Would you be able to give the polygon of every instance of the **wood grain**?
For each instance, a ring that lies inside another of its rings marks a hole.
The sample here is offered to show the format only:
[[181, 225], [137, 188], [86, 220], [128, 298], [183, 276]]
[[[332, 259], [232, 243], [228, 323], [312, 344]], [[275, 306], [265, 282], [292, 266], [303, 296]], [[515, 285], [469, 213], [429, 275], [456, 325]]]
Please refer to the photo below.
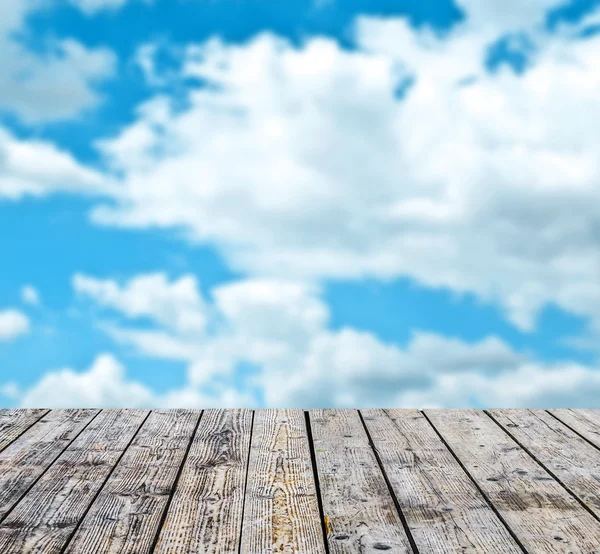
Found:
[[600, 553], [600, 523], [588, 512], [486, 414], [477, 410], [426, 410], [426, 413], [440, 433], [527, 550], [536, 553]]
[[154, 554], [186, 554], [191, 553], [214, 554], [239, 554], [241, 529], [252, 422], [252, 410], [205, 410], [184, 466], [155, 550]]
[[241, 554], [267, 554], [280, 553], [325, 554], [325, 547], [304, 414], [302, 410], [257, 410], [254, 420], [242, 536]]
[[547, 411], [566, 424], [598, 448], [600, 449], [600, 410], [584, 409], [552, 409]]
[[391, 495], [367, 436], [357, 410], [310, 410], [310, 420], [316, 461], [330, 554], [375, 553], [385, 550], [391, 553], [412, 553], [412, 549]]
[[0, 455], [0, 522], [36, 481], [90, 422], [98, 414], [98, 410], [54, 410], [45, 416], [8, 446]]
[[122, 454], [147, 415], [144, 410], [107, 410], [101, 412], [85, 429], [38, 480], [24, 499], [19, 502], [0, 526], [0, 553], [5, 554], [59, 554]]
[[113, 472], [76, 532], [66, 550], [66, 554], [83, 554], [94, 552], [105, 554], [132, 554], [140, 552], [150, 552], [177, 476], [200, 415], [200, 411], [182, 410], [153, 411], [145, 422]]
[[417, 410], [374, 410], [361, 410], [367, 427], [419, 552], [426, 553], [519, 553], [522, 551], [498, 518], [423, 415]]
[[570, 429], [543, 410], [514, 410], [492, 410], [488, 412], [494, 419], [565, 486], [570, 492], [576, 496], [600, 519], [600, 451], [580, 437]]
[[0, 409], [0, 453], [11, 443], [46, 414], [50, 410], [42, 409]]

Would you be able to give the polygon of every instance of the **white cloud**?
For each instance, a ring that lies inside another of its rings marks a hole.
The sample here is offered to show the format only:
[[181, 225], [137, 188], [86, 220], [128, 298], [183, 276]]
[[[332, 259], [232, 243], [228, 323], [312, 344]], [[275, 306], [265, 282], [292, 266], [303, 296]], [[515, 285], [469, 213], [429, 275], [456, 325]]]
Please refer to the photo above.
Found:
[[20, 398], [21, 392], [18, 386], [15, 382], [9, 382], [0, 386], [0, 395], [12, 400]]
[[197, 289], [197, 283], [194, 277], [189, 275], [169, 284], [166, 274], [156, 273], [135, 278], [122, 288], [116, 283], [112, 281], [104, 281], [77, 274], [73, 279], [73, 286], [78, 293], [88, 296], [96, 301], [101, 305], [121, 311], [129, 317], [138, 317], [147, 316], [162, 324], [167, 328], [182, 334], [202, 332], [206, 323], [206, 317], [204, 303]]
[[109, 178], [79, 164], [72, 155], [59, 149], [51, 143], [37, 140], [19, 140], [0, 126], [0, 199], [18, 200], [26, 196], [42, 197], [53, 193], [66, 192], [85, 194], [103, 194], [109, 192], [113, 184]]
[[48, 38], [44, 43], [45, 50], [40, 54], [31, 50], [17, 37], [25, 32], [25, 20], [28, 15], [45, 6], [45, 2], [34, 0], [3, 0], [0, 10], [0, 49], [2, 56], [0, 63], [0, 110], [14, 113], [27, 123], [36, 123], [73, 117], [96, 105], [101, 99], [93, 86], [114, 74], [116, 59], [114, 53], [105, 48], [88, 48], [76, 40], [65, 38]]
[[152, 393], [144, 386], [138, 383], [127, 381], [124, 369], [117, 360], [108, 354], [99, 355], [88, 370], [78, 373], [68, 368], [49, 372], [34, 386], [23, 393], [21, 400], [22, 406], [51, 407], [100, 407], [127, 406], [132, 408], [151, 405], [153, 401]]
[[116, 59], [108, 49], [89, 49], [74, 40], [61, 40], [51, 45], [51, 49], [42, 55], [34, 54], [26, 50], [19, 43], [0, 37], [0, 44], [3, 49], [3, 57], [0, 66], [0, 109], [12, 111], [27, 123], [34, 123], [62, 119], [67, 119], [80, 114], [84, 110], [95, 106], [102, 100], [92, 87], [95, 83], [113, 75]]
[[[129, 0], [68, 0], [71, 4], [79, 9], [87, 15], [92, 16], [102, 11], [115, 11], [121, 9], [127, 4]], [[147, 4], [152, 4], [154, 0], [140, 0]]]
[[[113, 75], [116, 59], [112, 51], [102, 48], [87, 48], [76, 40], [65, 38], [44, 40], [44, 51], [40, 53], [30, 51], [18, 37], [26, 33], [25, 23], [27, 16], [46, 5], [42, 0], [4, 0], [0, 4], [0, 49], [2, 56], [0, 63], [0, 112], [18, 116], [25, 123], [32, 124], [73, 117], [94, 106], [101, 100], [93, 85]], [[70, 154], [48, 141], [19, 139], [0, 125], [0, 199], [18, 200], [26, 196], [44, 196], [48, 194], [64, 192], [92, 193], [111, 193], [113, 179], [83, 166]]]
[[492, 378], [476, 373], [462, 375], [452, 374], [441, 376], [430, 390], [422, 391], [411, 391], [397, 398], [403, 406], [456, 407], [473, 406], [517, 408], [524, 407], [533, 408], [566, 407], [599, 407], [598, 400], [600, 393], [600, 367], [589, 367], [569, 362], [550, 364], [523, 362], [522, 364]]
[[496, 33], [523, 29], [543, 24], [548, 10], [554, 7], [564, 4], [564, 0], [531, 0], [524, 2], [517, 0], [456, 0], [456, 5], [467, 13], [467, 21], [470, 26], [481, 31], [481, 27], [492, 30]]
[[[245, 385], [256, 387], [268, 405], [494, 405], [595, 404], [600, 369], [572, 363], [542, 364], [493, 337], [471, 344], [417, 331], [405, 347], [384, 343], [372, 334], [351, 328], [332, 330], [317, 284], [322, 279], [408, 276], [423, 284], [466, 292], [502, 306], [512, 323], [531, 330], [541, 307], [549, 303], [591, 319], [590, 329], [600, 329], [600, 163], [596, 152], [599, 142], [600, 36], [574, 42], [572, 28], [549, 36], [540, 25], [553, 0], [507, 1], [460, 0], [467, 20], [443, 38], [426, 29], [414, 30], [402, 19], [359, 18], [355, 27], [358, 51], [343, 50], [334, 40], [312, 38], [298, 48], [268, 32], [240, 46], [213, 40], [187, 48], [182, 76], [204, 78], [211, 86], [190, 91], [186, 109], [162, 94], [139, 106], [136, 120], [112, 139], [97, 143], [112, 171], [103, 177], [46, 142], [23, 142], [0, 130], [0, 197], [17, 198], [60, 191], [81, 191], [112, 196], [110, 204], [96, 206], [92, 219], [106, 225], [184, 229], [190, 240], [215, 244], [234, 268], [247, 273], [250, 279], [214, 288], [211, 302], [203, 298], [192, 275], [171, 282], [164, 274], [143, 275], [124, 284], [80, 275], [73, 280], [79, 293], [130, 318], [150, 318], [156, 328], [107, 323], [102, 326], [114, 339], [146, 355], [184, 361], [188, 366], [188, 387], [159, 395], [129, 380], [116, 358], [102, 356], [83, 374], [70, 369], [51, 372], [25, 396], [25, 402], [37, 402], [56, 389], [64, 389], [63, 403], [83, 389], [90, 404], [153, 403], [251, 402], [236, 391], [240, 363], [261, 368]], [[21, 99], [15, 94], [12, 65], [0, 69], [0, 104], [30, 121], [74, 115], [98, 100], [88, 83], [111, 74], [110, 52], [88, 50], [72, 41], [62, 41], [45, 59], [29, 53], [22, 57], [29, 71]], [[506, 33], [520, 30], [527, 32], [536, 47], [532, 67], [521, 77], [505, 68], [491, 75], [483, 69], [486, 47]], [[26, 10], [17, 8], [0, 27], [0, 37], [20, 26]], [[404, 100], [395, 99], [394, 88], [410, 78], [414, 82]], [[75, 93], [63, 99], [50, 67]], [[0, 47], [21, 55], [20, 45], [2, 37]], [[100, 3], [80, 2], [91, 14]]]
[[[181, 80], [181, 74], [177, 62], [184, 59], [185, 51], [183, 47], [173, 44], [166, 40], [158, 40], [160, 41], [140, 45], [137, 49], [134, 57], [135, 61], [143, 73], [145, 81], [149, 86], [157, 88], [176, 83]], [[173, 67], [160, 67], [157, 62], [159, 55], [165, 56], [174, 62]]]
[[[357, 51], [344, 51], [333, 39], [311, 38], [298, 48], [267, 32], [242, 45], [228, 45], [217, 39], [187, 47], [180, 77], [200, 77], [212, 86], [189, 90], [189, 105], [184, 109], [162, 93], [139, 107], [137, 119], [114, 138], [97, 143], [111, 168], [111, 175], [100, 176], [49, 144], [22, 142], [0, 131], [0, 196], [13, 198], [63, 191], [102, 192], [112, 197], [109, 205], [96, 205], [93, 220], [108, 225], [183, 229], [189, 239], [217, 246], [233, 268], [251, 275], [306, 280], [372, 277], [383, 279], [408, 276], [425, 285], [469, 292], [501, 306], [514, 324], [525, 330], [533, 330], [539, 310], [548, 302], [590, 319], [600, 328], [600, 167], [594, 146], [600, 141], [596, 92], [599, 88], [600, 37], [573, 41], [573, 25], [551, 36], [541, 24], [548, 9], [560, 3], [555, 0], [515, 1], [460, 0], [467, 19], [442, 38], [426, 27], [415, 30], [403, 19], [357, 18], [355, 29]], [[532, 68], [522, 77], [505, 68], [490, 76], [482, 67], [487, 46], [503, 35], [517, 31], [528, 33], [536, 48]], [[100, 78], [110, 72], [106, 57], [65, 40], [58, 46], [68, 68], [82, 67]], [[143, 45], [136, 54], [151, 83], [160, 81], [152, 58], [158, 43]], [[8, 17], [3, 29], [17, 29], [33, 2]], [[403, 102], [394, 97], [393, 89], [408, 78], [414, 82]], [[91, 11], [103, 1], [82, 2]]]
[[[522, 8], [517, 20], [496, 3], [464, 2], [472, 17], [444, 39], [426, 29], [415, 31], [403, 20], [360, 18], [355, 29], [360, 51], [344, 51], [333, 41], [314, 37], [299, 48], [266, 33], [243, 45], [228, 45], [216, 40], [188, 48], [184, 74], [208, 80], [214, 86], [190, 92], [188, 109], [174, 108], [167, 97], [159, 96], [140, 107], [137, 120], [116, 137], [99, 145], [113, 169], [124, 175], [115, 203], [95, 209], [94, 220], [107, 225], [185, 229], [192, 240], [216, 244], [234, 268], [255, 276], [310, 279], [410, 276], [422, 284], [475, 294], [502, 307], [513, 324], [531, 331], [540, 308], [549, 303], [600, 322], [600, 164], [594, 144], [600, 144], [598, 91], [600, 87], [600, 36], [574, 42], [562, 34], [551, 37], [538, 28], [531, 35], [537, 47], [533, 67], [522, 77], [505, 68], [492, 75], [482, 69], [486, 46], [519, 21], [535, 26], [551, 2], [539, 1]], [[415, 81], [403, 102], [393, 98], [394, 87], [409, 76]], [[495, 9], [505, 13], [497, 25], [478, 30], [475, 21], [492, 18]], [[474, 76], [469, 86], [458, 84]]]
[[20, 311], [9, 309], [8, 310], [0, 311], [0, 342], [6, 342], [11, 341], [21, 336], [29, 333], [30, 329], [30, 322], [28, 317]]
[[[371, 333], [351, 328], [330, 329], [328, 310], [315, 286], [300, 282], [275, 279], [248, 279], [217, 286], [211, 291], [212, 303], [207, 311], [208, 300], [198, 303], [197, 315], [210, 314], [206, 326], [193, 332], [180, 333], [171, 323], [158, 324], [164, 306], [157, 304], [157, 314], [147, 314], [157, 322], [157, 328], [148, 330], [131, 324], [123, 326], [111, 325], [106, 329], [111, 337], [144, 356], [177, 360], [188, 365], [188, 383], [184, 388], [155, 395], [154, 401], [161, 405], [199, 405], [203, 403], [254, 406], [263, 400], [267, 406], [441, 406], [482, 405], [487, 406], [596, 405], [600, 386], [600, 369], [573, 363], [542, 364], [527, 354], [517, 352], [499, 338], [491, 337], [472, 343], [435, 334], [416, 331], [405, 346], [385, 343]], [[107, 301], [102, 291], [110, 289], [113, 299], [123, 296], [170, 298], [176, 306], [179, 298], [169, 294], [174, 285], [183, 281], [194, 283], [195, 296], [201, 297], [194, 279], [189, 276], [171, 282], [153, 276], [154, 290], [149, 293], [147, 277], [142, 275], [122, 284], [80, 276], [79, 280], [95, 284], [88, 287], [88, 295], [98, 303], [135, 318], [129, 306]], [[241, 377], [237, 370], [242, 363], [258, 368], [254, 375]]]
[[24, 285], [21, 290], [21, 298], [24, 303], [32, 306], [36, 306], [40, 304], [41, 300], [39, 292], [36, 288], [30, 285]]
[[14, 386], [8, 389], [9, 393], [18, 393], [20, 406], [26, 407], [68, 408], [73, 407], [117, 408], [122, 407], [132, 408], [175, 407], [238, 407], [247, 402], [247, 398], [227, 389], [216, 395], [207, 395], [192, 389], [175, 390], [165, 394], [157, 394], [141, 383], [128, 379], [124, 366], [111, 354], [102, 354], [97, 357], [89, 368], [81, 372], [68, 368], [48, 372], [32, 387], [21, 393]]

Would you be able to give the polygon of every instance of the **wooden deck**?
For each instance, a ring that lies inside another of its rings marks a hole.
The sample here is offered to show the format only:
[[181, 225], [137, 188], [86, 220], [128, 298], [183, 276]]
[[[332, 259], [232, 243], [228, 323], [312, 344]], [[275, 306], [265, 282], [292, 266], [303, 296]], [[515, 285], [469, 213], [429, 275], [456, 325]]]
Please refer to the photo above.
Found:
[[600, 410], [360, 410], [156, 410], [0, 410], [0, 554], [119, 554], [300, 553], [304, 554], [397, 553], [600, 553]]

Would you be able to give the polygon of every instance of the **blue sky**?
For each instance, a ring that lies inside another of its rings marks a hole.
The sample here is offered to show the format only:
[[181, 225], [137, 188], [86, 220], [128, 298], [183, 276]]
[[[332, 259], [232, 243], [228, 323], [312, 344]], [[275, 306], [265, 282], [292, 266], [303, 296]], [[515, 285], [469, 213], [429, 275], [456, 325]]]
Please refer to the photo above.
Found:
[[0, 48], [9, 53], [0, 62], [0, 406], [563, 406], [597, 406], [600, 389], [600, 166], [596, 154], [600, 49], [600, 2], [440, 0], [426, 2], [309, 0], [284, 2], [249, 0], [11, 0], [0, 7]]

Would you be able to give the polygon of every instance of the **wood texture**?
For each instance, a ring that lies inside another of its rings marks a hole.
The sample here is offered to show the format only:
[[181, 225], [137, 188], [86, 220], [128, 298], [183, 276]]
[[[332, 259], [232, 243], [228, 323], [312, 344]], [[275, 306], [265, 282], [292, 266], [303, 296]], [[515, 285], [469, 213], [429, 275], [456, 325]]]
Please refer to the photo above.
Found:
[[302, 410], [257, 410], [254, 419], [242, 535], [241, 554], [265, 554], [280, 553], [325, 554], [325, 547], [304, 414]]
[[173, 498], [154, 554], [186, 554], [191, 553], [214, 554], [238, 554], [239, 550], [252, 422], [252, 412], [248, 410], [206, 410], [202, 417], [180, 477], [178, 486]]
[[162, 410], [151, 412], [144, 410], [0, 410], [0, 485], [0, 554], [373, 554], [384, 551], [406, 554], [600, 554], [600, 410], [426, 410], [347, 410], [312, 410], [307, 417], [302, 410]]
[[187, 449], [200, 416], [200, 411], [183, 410], [153, 411], [143, 425], [82, 522], [66, 550], [66, 554], [84, 554], [92, 552], [100, 552], [108, 554], [132, 554], [140, 552], [150, 552]]
[[419, 552], [426, 553], [520, 553], [521, 550], [498, 518], [423, 415], [418, 410], [361, 410], [367, 427]]
[[570, 429], [543, 410], [489, 410], [490, 415], [532, 455], [562, 483], [570, 492], [576, 496], [600, 519], [600, 450], [591, 445]]
[[147, 413], [141, 410], [107, 410], [100, 413], [71, 444], [33, 486], [26, 497], [17, 504], [0, 526], [0, 553], [5, 554], [59, 554], [122, 454], [140, 426]]
[[590, 442], [600, 449], [600, 410], [582, 409], [578, 410], [566, 409], [553, 409], [547, 411], [570, 427]]
[[310, 421], [330, 554], [375, 553], [385, 550], [391, 553], [412, 553], [412, 549], [384, 477], [380, 469], [357, 410], [310, 410]]
[[30, 428], [7, 447], [0, 455], [0, 522], [35, 482], [69, 445], [93, 418], [98, 414], [98, 410], [54, 410]]
[[589, 513], [506, 433], [486, 414], [477, 410], [427, 410], [426, 413], [445, 440], [528, 551], [538, 553], [600, 553], [600, 523]]
[[3, 450], [30, 427], [45, 415], [50, 410], [40, 409], [0, 409], [0, 452]]

